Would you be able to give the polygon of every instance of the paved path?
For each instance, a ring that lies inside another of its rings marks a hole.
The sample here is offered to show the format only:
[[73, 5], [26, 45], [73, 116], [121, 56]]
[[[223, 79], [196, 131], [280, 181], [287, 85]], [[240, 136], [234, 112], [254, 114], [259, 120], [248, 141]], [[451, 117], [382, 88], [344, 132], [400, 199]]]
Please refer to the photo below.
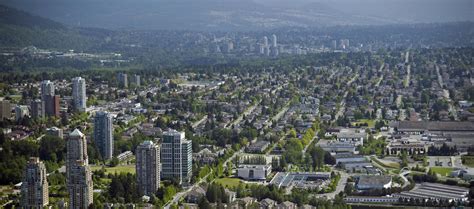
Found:
[[207, 120], [208, 116], [206, 114], [203, 118], [198, 121], [197, 121], [192, 124], [192, 128], [194, 129], [195, 128]]
[[343, 171], [337, 171], [340, 173], [341, 177], [338, 183], [335, 191], [328, 193], [320, 194], [316, 194], [317, 197], [325, 197], [329, 199], [334, 199], [336, 196], [338, 194], [343, 191], [344, 191], [345, 185], [347, 184], [347, 180], [349, 176], [350, 175]]
[[192, 190], [197, 187], [202, 183], [206, 181], [207, 181], [207, 177], [212, 173], [212, 169], [208, 174], [201, 179], [200, 180], [200, 181], [194, 184], [184, 191], [179, 192], [175, 194], [173, 198], [164, 206], [164, 209], [169, 209], [171, 205], [176, 204], [177, 204], [179, 200]]

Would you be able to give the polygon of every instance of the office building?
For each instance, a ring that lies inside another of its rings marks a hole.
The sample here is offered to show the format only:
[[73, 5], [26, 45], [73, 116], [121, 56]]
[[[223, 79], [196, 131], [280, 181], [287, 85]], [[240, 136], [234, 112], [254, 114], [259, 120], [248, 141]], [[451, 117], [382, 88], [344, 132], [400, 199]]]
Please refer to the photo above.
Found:
[[189, 182], [192, 172], [192, 142], [185, 139], [185, 133], [174, 130], [170, 130], [163, 133], [163, 142], [161, 148], [161, 153], [162, 175], [163, 179], [177, 179], [181, 183]]
[[36, 119], [44, 118], [45, 114], [45, 106], [44, 101], [40, 100], [41, 99], [37, 99], [31, 102], [31, 107], [32, 117]]
[[49, 116], [50, 117], [59, 117], [60, 115], [60, 99], [59, 95], [53, 95], [55, 96], [47, 95], [46, 95], [43, 101], [44, 101], [45, 111], [45, 115]]
[[0, 120], [9, 119], [11, 118], [11, 105], [9, 101], [7, 100], [4, 100], [0, 101]]
[[73, 105], [75, 110], [81, 112], [85, 112], [86, 110], [86, 105], [87, 101], [86, 94], [86, 86], [85, 79], [84, 79], [80, 77], [75, 77], [77, 78], [73, 78], [72, 83], [73, 81], [73, 90], [72, 94], [73, 96]]
[[59, 128], [55, 127], [50, 127], [52, 128], [47, 128], [46, 131], [46, 135], [57, 137], [63, 139], [63, 130]]
[[132, 82], [136, 87], [140, 87], [141, 85], [141, 79], [140, 75], [138, 75], [134, 74], [132, 77]]
[[237, 169], [237, 176], [246, 180], [265, 180], [267, 176], [271, 173], [271, 165], [240, 165]]
[[277, 48], [277, 37], [274, 33], [272, 36], [272, 46], [273, 48]]
[[380, 175], [372, 176], [363, 175], [358, 178], [358, 180], [356, 186], [357, 189], [360, 190], [385, 189], [391, 188], [392, 183], [392, 179], [391, 176]]
[[335, 50], [337, 49], [337, 40], [332, 40], [331, 45], [332, 49]]
[[139, 191], [144, 195], [150, 196], [156, 192], [160, 185], [160, 145], [156, 144], [151, 141], [145, 141], [137, 147], [136, 154], [136, 162], [137, 182]]
[[117, 79], [119, 87], [123, 88], [127, 88], [128, 86], [128, 75], [124, 73], [119, 73], [117, 77]]
[[15, 108], [15, 120], [18, 121], [19, 121], [25, 117], [27, 117], [29, 115], [29, 111], [28, 106], [22, 105], [17, 105]]
[[49, 204], [49, 194], [46, 168], [44, 164], [38, 158], [34, 157], [29, 159], [30, 160], [25, 169], [22, 183], [21, 188], [21, 196], [20, 203], [22, 208], [43, 208]]
[[112, 158], [113, 152], [113, 120], [112, 115], [111, 115], [107, 112], [97, 112], [94, 119], [94, 140], [97, 147], [103, 159], [107, 160]]
[[69, 208], [88, 208], [93, 201], [93, 185], [91, 171], [88, 165], [87, 146], [85, 135], [81, 133], [77, 128], [71, 134], [70, 132], [67, 142], [67, 159], [66, 164], [67, 182], [67, 186], [69, 194]]
[[55, 88], [54, 83], [53, 83], [49, 80], [43, 80], [41, 84], [41, 99], [44, 100], [46, 96], [54, 96], [55, 94]]
[[268, 40], [267, 36], [264, 36], [263, 39], [263, 43], [264, 47], [268, 47], [269, 45], [268, 44]]

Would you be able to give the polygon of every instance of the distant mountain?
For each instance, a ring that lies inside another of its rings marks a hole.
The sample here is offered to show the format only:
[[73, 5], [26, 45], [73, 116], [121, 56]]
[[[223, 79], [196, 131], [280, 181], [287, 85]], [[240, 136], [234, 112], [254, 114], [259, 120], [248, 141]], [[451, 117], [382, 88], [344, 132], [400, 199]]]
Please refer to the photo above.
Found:
[[435, 22], [473, 20], [472, 13], [472, 4], [469, 12], [469, 0], [356, 0], [216, 0], [39, 0], [0, 0], [0, 3], [27, 11], [68, 25], [86, 27], [92, 27], [114, 29], [134, 29], [147, 30], [151, 29], [180, 30], [257, 30], [296, 26], [305, 27], [345, 25], [374, 25], [400, 23]]
[[60, 23], [9, 7], [0, 5], [0, 47], [21, 47], [34, 46], [42, 48], [55, 49], [72, 49], [81, 50], [90, 49], [102, 42], [106, 35], [106, 31], [95, 29], [88, 29], [68, 27]]

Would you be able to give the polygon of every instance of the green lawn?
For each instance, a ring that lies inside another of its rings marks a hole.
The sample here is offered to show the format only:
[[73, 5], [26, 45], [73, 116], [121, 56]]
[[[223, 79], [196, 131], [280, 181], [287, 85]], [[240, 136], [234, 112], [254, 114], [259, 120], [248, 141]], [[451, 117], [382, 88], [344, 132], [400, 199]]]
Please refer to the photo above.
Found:
[[474, 167], [474, 156], [470, 156], [464, 155], [462, 157], [462, 161], [463, 165], [470, 167]]
[[430, 168], [434, 173], [439, 174], [442, 176], [448, 176], [453, 169], [454, 168], [448, 167], [432, 167]]
[[370, 157], [370, 159], [374, 161], [380, 165], [387, 168], [398, 169], [400, 169], [400, 164], [396, 162], [383, 162], [379, 160], [374, 157]]
[[236, 178], [230, 178], [226, 177], [224, 178], [220, 178], [215, 180], [216, 183], [220, 184], [225, 187], [228, 188], [236, 187], [243, 182], [240, 179]]
[[375, 120], [367, 119], [361, 119], [355, 122], [350, 123], [355, 126], [355, 125], [363, 123], [367, 123], [369, 128], [374, 127], [375, 125]]
[[[134, 174], [136, 172], [135, 170], [135, 166], [133, 165], [119, 165], [121, 166], [111, 167], [105, 167], [106, 171], [106, 174], [123, 173], [130, 173]], [[91, 166], [91, 170], [93, 171], [102, 169], [101, 168], [101, 166]]]

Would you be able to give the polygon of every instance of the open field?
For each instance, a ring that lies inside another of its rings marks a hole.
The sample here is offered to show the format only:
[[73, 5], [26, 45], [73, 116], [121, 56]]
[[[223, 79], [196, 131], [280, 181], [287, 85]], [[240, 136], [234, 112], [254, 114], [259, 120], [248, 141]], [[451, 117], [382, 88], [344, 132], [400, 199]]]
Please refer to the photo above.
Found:
[[454, 168], [448, 167], [431, 167], [430, 169], [437, 174], [440, 174], [442, 176], [448, 176], [453, 169]]
[[220, 184], [225, 187], [228, 188], [236, 187], [243, 182], [240, 179], [236, 178], [230, 178], [226, 177], [224, 178], [220, 178], [215, 180], [216, 183]]
[[367, 119], [362, 119], [355, 122], [350, 123], [354, 126], [358, 125], [359, 124], [363, 124], [367, 123], [369, 128], [374, 127], [375, 125], [375, 120]]
[[[111, 167], [105, 167], [106, 171], [105, 173], [107, 174], [122, 173], [130, 173], [134, 174], [136, 172], [135, 170], [135, 166], [133, 165], [119, 165], [121, 166]], [[91, 169], [92, 171], [99, 170], [103, 167], [101, 166], [91, 166]]]

